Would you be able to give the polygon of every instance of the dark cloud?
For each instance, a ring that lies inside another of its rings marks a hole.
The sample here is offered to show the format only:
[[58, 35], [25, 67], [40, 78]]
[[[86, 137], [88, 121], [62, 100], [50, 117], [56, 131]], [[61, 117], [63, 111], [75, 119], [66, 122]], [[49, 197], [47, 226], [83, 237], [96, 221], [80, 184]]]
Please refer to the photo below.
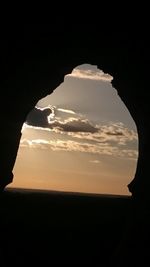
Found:
[[40, 109], [35, 107], [28, 115], [26, 120], [26, 124], [37, 127], [49, 128], [48, 116], [52, 113], [52, 112], [51, 108]]
[[33, 127], [37, 127], [60, 131], [65, 132], [76, 132], [95, 133], [99, 130], [94, 126], [86, 119], [85, 119], [70, 117], [69, 118], [62, 121], [54, 116], [51, 118], [50, 119], [50, 115], [55, 113], [53, 109], [49, 107], [44, 109], [40, 109], [36, 107], [30, 112], [26, 120], [26, 124], [27, 124]]
[[115, 136], [124, 136], [124, 133], [122, 132], [116, 131], [114, 132], [105, 132], [105, 134]]
[[[111, 122], [105, 125], [98, 125], [94, 126], [88, 119], [84, 119], [72, 111], [64, 109], [59, 109], [51, 106], [43, 109], [35, 107], [30, 113], [27, 118], [27, 122], [26, 122], [29, 126], [45, 130], [60, 134], [64, 134], [68, 136], [68, 140], [63, 140], [59, 139], [53, 140], [46, 140], [42, 139], [28, 140], [26, 139], [22, 140], [21, 145], [25, 147], [39, 148], [44, 149], [50, 149], [56, 151], [73, 151], [96, 154], [108, 155], [112, 156], [125, 157], [133, 159], [136, 159], [137, 155], [137, 150], [134, 144], [133, 148], [132, 150], [131, 143], [129, 147], [128, 143], [137, 140], [137, 135], [134, 131], [127, 128], [123, 123], [119, 122]], [[71, 117], [67, 117], [66, 119], [55, 116], [55, 110], [57, 114], [57, 110], [60, 112], [71, 114]], [[77, 117], [72, 117], [74, 115]], [[97, 161], [94, 162], [97, 163]]]
[[98, 129], [94, 126], [87, 120], [84, 120], [76, 118], [68, 118], [70, 119], [66, 120], [63, 122], [56, 121], [53, 125], [54, 128], [58, 128], [62, 131], [67, 132], [81, 132], [90, 133], [94, 133], [98, 132]]
[[[80, 118], [76, 113], [76, 117], [68, 117], [65, 119], [55, 116], [55, 110], [57, 114], [57, 110], [61, 112], [62, 110], [52, 106], [42, 109], [35, 107], [32, 111], [27, 118], [27, 124], [33, 127], [43, 128], [43, 130], [47, 130], [52, 131], [59, 134], [66, 134], [72, 138], [79, 139], [90, 142], [105, 143], [115, 143], [118, 145], [125, 145], [129, 142], [133, 142], [131, 141], [137, 140], [137, 135], [134, 131], [129, 129], [123, 124], [119, 122], [114, 123], [112, 122], [105, 125], [94, 125], [87, 119]], [[65, 109], [65, 112], [74, 115], [75, 112], [69, 111]], [[63, 111], [64, 113], [64, 108]]]

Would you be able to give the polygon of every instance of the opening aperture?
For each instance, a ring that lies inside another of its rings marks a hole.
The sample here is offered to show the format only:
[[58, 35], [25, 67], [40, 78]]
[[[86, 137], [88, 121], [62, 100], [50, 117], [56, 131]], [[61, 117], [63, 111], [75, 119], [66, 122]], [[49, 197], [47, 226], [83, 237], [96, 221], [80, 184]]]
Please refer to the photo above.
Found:
[[112, 86], [110, 81], [114, 78], [95, 67], [88, 64], [84, 64], [74, 69], [72, 73], [66, 76], [63, 83], [50, 95], [40, 100], [28, 116], [22, 130], [22, 136], [20, 146], [14, 171], [15, 178], [11, 187], [31, 188], [40, 189], [79, 192], [129, 195], [127, 184], [132, 180], [136, 168], [138, 152], [138, 138], [135, 124], [129, 112], [117, 94], [117, 92]]

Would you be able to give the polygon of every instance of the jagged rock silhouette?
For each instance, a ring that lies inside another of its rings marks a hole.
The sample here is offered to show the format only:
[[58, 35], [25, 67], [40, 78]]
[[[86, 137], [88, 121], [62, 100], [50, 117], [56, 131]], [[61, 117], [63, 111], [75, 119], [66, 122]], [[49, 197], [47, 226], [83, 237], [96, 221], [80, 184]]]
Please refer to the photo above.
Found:
[[17, 27], [10, 26], [4, 29], [1, 35], [1, 80], [1, 103], [0, 107], [1, 117], [1, 130], [0, 135], [1, 141], [0, 164], [0, 184], [1, 188], [12, 182], [13, 177], [12, 170], [15, 162], [21, 135], [21, 128], [28, 114], [40, 99], [53, 92], [63, 81], [66, 74], [70, 73], [76, 66], [87, 63], [96, 65], [106, 73], [111, 74], [114, 78], [112, 83], [131, 115], [136, 124], [139, 137], [139, 155], [136, 172], [132, 182], [128, 186], [131, 193], [139, 197], [148, 195], [150, 183], [147, 173], [149, 173], [149, 157], [150, 145], [149, 134], [150, 130], [149, 115], [149, 99], [150, 93], [148, 89], [149, 79], [149, 74], [148, 69], [149, 65], [148, 50], [148, 42], [146, 34], [120, 31], [104, 32], [102, 30], [99, 36], [99, 24], [92, 25], [91, 22], [82, 32], [82, 24], [77, 28], [77, 23], [73, 23], [68, 26], [62, 23], [58, 25], [41, 24], [18, 24]]

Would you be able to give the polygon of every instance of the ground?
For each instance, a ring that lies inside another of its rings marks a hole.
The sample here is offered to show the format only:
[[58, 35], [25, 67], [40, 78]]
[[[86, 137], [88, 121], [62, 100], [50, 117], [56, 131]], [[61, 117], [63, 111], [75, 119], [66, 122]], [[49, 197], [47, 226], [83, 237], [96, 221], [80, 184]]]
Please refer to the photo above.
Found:
[[29, 265], [50, 266], [108, 266], [117, 251], [122, 239], [126, 232], [132, 205], [130, 197], [99, 195], [77, 194], [53, 192], [13, 190], [11, 189], [2, 193], [0, 197], [0, 212], [1, 216], [0, 227], [1, 231], [0, 244], [0, 256], [1, 266], [6, 266], [10, 262], [15, 266]]

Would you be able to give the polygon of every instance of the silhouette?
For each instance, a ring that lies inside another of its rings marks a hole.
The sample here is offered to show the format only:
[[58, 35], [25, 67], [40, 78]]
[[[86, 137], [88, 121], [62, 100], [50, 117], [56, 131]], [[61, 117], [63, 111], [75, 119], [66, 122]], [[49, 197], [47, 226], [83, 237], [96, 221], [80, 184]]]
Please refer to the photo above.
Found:
[[35, 107], [30, 113], [27, 117], [26, 122], [29, 125], [38, 127], [42, 127], [47, 128], [49, 127], [48, 118], [48, 117], [51, 113], [51, 109], [49, 108], [44, 109], [42, 110]]
[[[136, 33], [125, 31], [99, 32], [100, 27], [98, 19], [95, 24], [87, 23], [83, 32], [82, 23], [69, 23], [61, 22], [58, 26], [54, 24], [41, 25], [31, 24], [6, 25], [1, 34], [0, 50], [1, 58], [0, 62], [1, 66], [1, 79], [0, 83], [1, 89], [1, 103], [0, 107], [1, 121], [1, 125], [0, 138], [1, 142], [0, 163], [0, 187], [2, 191], [8, 184], [12, 182], [13, 176], [12, 172], [15, 162], [21, 136], [21, 129], [23, 124], [26, 120], [29, 113], [40, 99], [53, 92], [64, 80], [64, 76], [72, 72], [75, 67], [85, 63], [94, 64], [100, 69], [114, 77], [112, 84], [117, 91], [120, 97], [128, 109], [137, 127], [139, 139], [139, 155], [135, 177], [131, 177], [132, 181], [128, 186], [129, 190], [132, 194], [131, 214], [132, 218], [126, 232], [126, 238], [121, 241], [116, 257], [112, 258], [111, 266], [129, 266], [133, 266], [140, 262], [142, 266], [147, 266], [144, 260], [146, 254], [149, 261], [148, 256], [149, 246], [146, 244], [150, 237], [148, 224], [149, 220], [149, 193], [150, 187], [149, 170], [150, 132], [149, 109], [150, 94], [149, 87], [149, 50], [148, 35], [140, 32]], [[4, 192], [1, 196], [2, 200], [2, 216], [1, 227], [5, 233], [13, 227], [8, 224], [9, 213], [12, 220], [13, 216], [10, 209], [12, 198], [15, 202], [15, 197]], [[88, 234], [88, 230], [84, 234], [82, 247], [82, 231], [80, 232], [79, 239], [75, 241], [69, 238], [69, 231], [67, 242], [74, 245], [71, 251], [71, 245], [66, 247], [70, 253], [70, 260], [66, 263], [72, 265], [73, 257], [75, 260], [75, 251], [79, 244], [78, 256], [82, 252], [81, 247], [86, 255], [90, 256], [90, 249], [88, 250], [88, 242], [85, 242]], [[27, 210], [26, 221], [30, 225], [29, 219], [32, 212], [24, 197], [25, 202], [20, 202], [17, 210]], [[26, 233], [31, 227], [23, 227], [23, 221], [21, 220], [23, 239], [22, 245], [24, 251], [28, 244], [26, 237]], [[99, 240], [105, 241], [100, 235], [94, 239], [91, 236], [96, 236], [97, 232], [92, 232], [88, 240], [91, 244], [95, 242], [99, 245]], [[3, 236], [2, 241], [4, 249], [3, 255], [7, 256], [11, 250], [6, 244], [8, 239]], [[57, 237], [52, 236], [51, 248], [55, 247], [55, 253], [58, 248]], [[105, 244], [108, 249], [109, 242], [114, 241], [113, 230], [112, 230]], [[44, 224], [42, 230], [40, 229], [41, 236], [46, 236]], [[37, 234], [35, 230], [33, 241], [33, 245], [36, 244]], [[20, 241], [18, 223], [16, 225], [18, 241]], [[106, 249], [104, 254], [100, 254], [109, 257], [110, 250]], [[15, 225], [19, 218], [15, 214], [14, 221], [11, 225]], [[64, 262], [67, 260], [62, 252], [60, 256]], [[92, 267], [92, 256], [94, 259], [94, 250], [89, 261]], [[121, 207], [115, 215], [115, 219], [123, 207], [121, 202]], [[32, 246], [29, 246], [28, 257], [32, 254], [30, 250]], [[18, 197], [15, 206], [20, 200], [19, 195], [14, 195]], [[13, 235], [10, 231], [10, 240], [14, 239]], [[55, 257], [57, 263], [59, 257], [56, 252]], [[38, 258], [40, 251], [37, 254], [35, 248], [34, 253]], [[48, 214], [46, 209], [46, 213], [40, 213], [44, 216]], [[37, 212], [35, 215], [38, 221], [39, 217]], [[31, 223], [36, 221], [32, 216]], [[65, 218], [65, 212], [60, 219]], [[94, 207], [98, 202], [94, 200]], [[7, 218], [5, 210], [9, 212]], [[86, 214], [93, 214], [91, 210]], [[27, 236], [31, 238], [32, 232]], [[32, 198], [29, 198], [29, 203], [31, 203]], [[77, 218], [83, 213], [78, 213]], [[61, 233], [63, 238], [64, 228]], [[111, 248], [115, 247], [113, 242]], [[44, 222], [48, 219], [44, 217]], [[105, 219], [108, 223], [109, 218]], [[50, 234], [47, 238], [51, 239]], [[38, 208], [38, 202], [35, 207]], [[76, 266], [79, 263], [75, 261]], [[98, 264], [100, 262], [97, 257]], [[40, 211], [42, 212], [43, 205]], [[118, 243], [118, 238], [115, 243]], [[43, 238], [39, 240], [42, 242]]]
[[[130, 209], [131, 200], [127, 197], [111, 197], [88, 194], [55, 192], [32, 190], [14, 190], [10, 189], [2, 194], [0, 199], [1, 203], [0, 209], [1, 217], [0, 226], [2, 230], [1, 235], [0, 251], [1, 257], [0, 261], [1, 266], [6, 266], [10, 259], [17, 267], [21, 263], [26, 264], [55, 266], [109, 266], [109, 259], [112, 258], [117, 246], [120, 242]], [[4, 265], [1, 263], [4, 258]]]
[[[128, 32], [113, 32], [108, 35], [101, 32], [101, 38], [98, 37], [97, 30], [98, 25], [89, 25], [88, 30], [85, 30], [83, 34], [80, 34], [80, 30], [77, 31], [75, 25], [72, 25], [72, 32], [64, 25], [58, 27], [57, 25], [28, 25], [19, 25], [12, 30], [12, 28], [6, 28], [1, 37], [1, 58], [2, 76], [1, 83], [2, 101], [0, 109], [1, 112], [2, 128], [0, 136], [3, 141], [0, 157], [1, 166], [0, 175], [0, 183], [2, 188], [12, 181], [12, 171], [15, 161], [21, 135], [21, 128], [28, 114], [34, 107], [39, 100], [49, 94], [62, 83], [65, 75], [69, 73], [77, 66], [86, 62], [91, 64], [95, 64], [106, 73], [110, 73], [114, 78], [112, 82], [122, 100], [123, 100], [136, 124], [139, 137], [139, 157], [135, 177], [128, 187], [131, 193], [136, 196], [141, 197], [148, 195], [147, 191], [149, 187], [150, 181], [147, 175], [149, 168], [149, 121], [148, 119], [149, 107], [148, 74], [148, 43], [145, 35], [132, 35]], [[113, 38], [113, 45], [109, 45], [111, 38]]]

